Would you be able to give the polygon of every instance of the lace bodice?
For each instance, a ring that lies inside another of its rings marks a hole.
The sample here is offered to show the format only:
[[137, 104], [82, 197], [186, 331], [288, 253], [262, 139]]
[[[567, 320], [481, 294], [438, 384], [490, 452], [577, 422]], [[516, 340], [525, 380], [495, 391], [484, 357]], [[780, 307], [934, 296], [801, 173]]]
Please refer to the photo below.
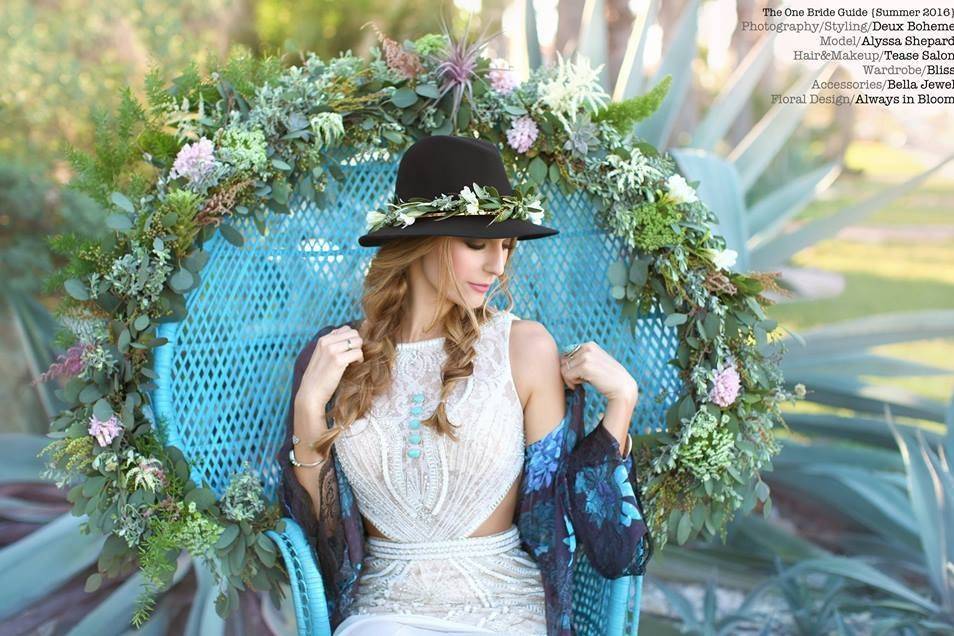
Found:
[[418, 423], [436, 410], [440, 393], [441, 368], [446, 356], [443, 338], [398, 344], [392, 385], [386, 393], [376, 397], [368, 413], [340, 435], [333, 448], [355, 496], [359, 511], [391, 541], [414, 542], [469, 537], [493, 512], [522, 473], [525, 443], [522, 406], [513, 381], [509, 356], [509, 334], [514, 314], [500, 310], [480, 328], [472, 375], [452, 389], [447, 406], [448, 420], [457, 427], [458, 442]]

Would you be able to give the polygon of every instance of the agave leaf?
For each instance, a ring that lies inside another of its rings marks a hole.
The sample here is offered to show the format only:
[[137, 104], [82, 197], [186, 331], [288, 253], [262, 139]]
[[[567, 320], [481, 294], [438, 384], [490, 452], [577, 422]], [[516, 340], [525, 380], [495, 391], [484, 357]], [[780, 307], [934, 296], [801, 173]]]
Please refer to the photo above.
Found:
[[767, 354], [775, 353], [786, 342], [786, 365], [806, 359], [811, 359], [823, 351], [826, 355], [855, 352], [861, 349], [888, 344], [954, 336], [954, 310], [926, 310], [920, 311], [886, 313], [842, 321], [813, 328], [799, 333], [804, 345], [792, 348], [787, 338], [771, 344], [764, 349]]
[[651, 0], [646, 12], [642, 15], [635, 16], [625, 52], [622, 59], [620, 68], [613, 94], [613, 101], [624, 101], [641, 93], [643, 85], [644, 56], [648, 33], [651, 26], [656, 22], [659, 6], [658, 0]]
[[839, 481], [834, 481], [830, 477], [815, 475], [803, 470], [789, 470], [776, 467], [772, 475], [764, 478], [771, 483], [773, 489], [802, 494], [816, 504], [823, 503], [829, 507], [833, 516], [854, 521], [896, 547], [899, 552], [917, 548], [917, 537], [909, 532], [899, 521], [897, 517], [886, 514], [885, 509], [871, 504], [868, 500], [862, 498], [850, 487]]
[[752, 589], [761, 583], [769, 572], [764, 559], [741, 548], [720, 545], [707, 549], [694, 545], [690, 547], [668, 544], [664, 550], [653, 556], [652, 574], [654, 583], [659, 580], [694, 582], [709, 572], [718, 571], [720, 580], [724, 585], [744, 589]]
[[806, 466], [802, 469], [809, 474], [828, 476], [839, 481], [886, 516], [895, 520], [896, 524], [904, 529], [912, 538], [917, 536], [918, 527], [912, 516], [912, 510], [904, 486], [904, 476], [863, 468], [825, 464], [820, 464], [815, 466]]
[[733, 528], [737, 535], [732, 542], [750, 546], [754, 551], [763, 553], [766, 557], [766, 568], [770, 562], [771, 557], [776, 556], [786, 561], [825, 556], [830, 554], [827, 550], [786, 530], [777, 524], [766, 520], [756, 514], [739, 518]]
[[751, 49], [726, 82], [726, 86], [720, 92], [707, 111], [702, 121], [695, 129], [691, 143], [692, 147], [707, 150], [713, 150], [717, 142], [722, 139], [751, 97], [755, 87], [773, 60], [773, 46], [775, 39], [775, 31], [765, 36]]
[[929, 450], [914, 436], [895, 427], [890, 416], [888, 422], [894, 434], [906, 468], [908, 489], [915, 520], [920, 531], [921, 543], [930, 581], [935, 590], [942, 594], [946, 586], [947, 546], [942, 508], [946, 498], [941, 489], [941, 484], [932, 462], [928, 455]]
[[676, 161], [681, 172], [691, 181], [699, 181], [697, 192], [699, 197], [718, 217], [718, 233], [726, 238], [727, 248], [738, 251], [738, 258], [732, 269], [743, 272], [748, 269], [748, 254], [746, 243], [749, 235], [748, 222], [745, 212], [745, 204], [737, 172], [733, 164], [710, 152], [693, 149], [672, 149], [670, 153]]
[[[27, 294], [16, 290], [11, 290], [3, 284], [0, 288], [10, 308], [14, 325], [20, 338], [22, 350], [26, 358], [33, 379], [38, 379], [56, 359], [58, 354], [53, 348], [51, 343], [58, 326], [52, 315], [43, 305]], [[54, 393], [55, 385], [51, 382], [40, 382], [35, 387], [45, 415], [44, 419], [37, 418], [35, 433], [41, 434], [47, 431], [49, 421], [66, 406]]]
[[[833, 237], [841, 228], [865, 218], [889, 203], [912, 191], [932, 175], [954, 158], [952, 153], [927, 170], [899, 184], [887, 188], [847, 208], [827, 217], [813, 221], [788, 234], [782, 235], [763, 243], [752, 252], [752, 267], [761, 270], [770, 269], [776, 265], [785, 262], [792, 256], [806, 247], [814, 244], [823, 239]], [[745, 177], [740, 168], [740, 174], [744, 185]]]
[[935, 613], [940, 610], [936, 603], [912, 591], [908, 585], [883, 574], [871, 566], [857, 559], [835, 556], [816, 559], [810, 559], [799, 563], [786, 570], [784, 576], [793, 576], [808, 571], [822, 572], [845, 577], [876, 588], [912, 603], [922, 612]]
[[939, 544], [940, 560], [931, 566], [938, 568], [940, 577], [943, 583], [938, 591], [943, 600], [945, 607], [954, 607], [954, 568], [951, 561], [954, 554], [954, 475], [951, 471], [947, 458], [941, 453], [935, 453], [919, 429], [916, 433], [920, 446], [930, 461], [934, 473], [939, 480], [934, 484], [940, 506], [941, 522], [941, 528]]
[[212, 574], [206, 565], [200, 561], [195, 561], [193, 565], [197, 581], [197, 588], [187, 621], [185, 636], [191, 636], [220, 635], [225, 633], [225, 623], [215, 610], [215, 601], [219, 591], [214, 583]]
[[664, 594], [669, 604], [680, 618], [683, 625], [684, 631], [698, 631], [701, 627], [695, 615], [694, 606], [682, 592], [658, 579], [653, 582]]
[[675, 29], [675, 33], [651, 83], [655, 85], [669, 73], [673, 78], [669, 91], [660, 107], [653, 115], [635, 125], [634, 130], [637, 135], [660, 149], [665, 148], [693, 77], [691, 66], [697, 50], [696, 41], [699, 0], [690, 0], [683, 9], [683, 13]]
[[543, 57], [538, 35], [537, 30], [536, 17], [533, 0], [525, 0], [524, 5], [524, 27], [527, 51], [527, 57], [529, 68], [531, 72], [539, 68], [542, 64]]
[[[855, 444], [864, 444], [894, 450], [897, 446], [889, 427], [883, 419], [843, 416], [827, 413], [801, 413], [783, 412], [786, 425], [798, 434], [849, 441]], [[935, 444], [940, 443], [942, 436], [937, 433], [921, 429], [928, 440]], [[895, 424], [906, 429], [914, 429], [913, 425], [898, 423]]]
[[839, 444], [804, 444], [792, 439], [785, 439], [782, 452], [774, 458], [772, 475], [779, 475], [779, 469], [787, 467], [798, 469], [807, 465], [827, 464], [863, 467], [886, 472], [904, 473], [904, 465], [902, 459], [895, 450], [885, 450], [855, 445]]
[[948, 404], [945, 414], [946, 433], [944, 443], [945, 458], [949, 466], [954, 459], [954, 393]]
[[791, 179], [784, 185], [754, 203], [747, 212], [751, 234], [748, 240], [748, 249], [752, 250], [779, 235], [784, 229], [787, 223], [797, 215], [802, 209], [822, 192], [827, 190], [841, 172], [840, 162], [833, 161]]
[[[807, 104], [793, 103], [785, 103], [774, 105], [746, 135], [732, 151], [728, 158], [738, 169], [742, 188], [747, 191], [754, 185], [764, 170], [797, 128], [807, 108]], [[828, 63], [810, 72], [788, 91], [793, 94], [806, 94], [815, 80], [825, 80], [835, 70], [835, 64]]]
[[852, 353], [837, 353], [829, 355], [821, 351], [814, 358], [808, 359], [803, 358], [792, 363], [783, 359], [781, 368], [786, 378], [790, 373], [801, 372], [827, 372], [840, 375], [897, 376], [922, 376], [947, 375], [951, 373], [950, 369], [918, 363], [893, 357], [871, 354], [865, 350]]
[[40, 476], [45, 469], [43, 460], [36, 455], [52, 440], [43, 436], [17, 433], [0, 433], [0, 484], [27, 482], [39, 482], [46, 481]]
[[581, 54], [587, 58], [592, 68], [603, 66], [599, 75], [601, 85], [608, 93], [609, 87], [607, 64], [608, 59], [607, 26], [605, 15], [605, 0], [585, 0], [578, 38], [577, 53]]
[[841, 408], [846, 408], [865, 413], [876, 413], [881, 411], [884, 403], [888, 403], [898, 415], [941, 422], [943, 418], [943, 404], [923, 397], [904, 388], [895, 386], [866, 384], [858, 378], [846, 377], [831, 374], [807, 373], [794, 372], [786, 377], [786, 383], [803, 383], [809, 392], [808, 399], [813, 402]]
[[[140, 573], [136, 572], [132, 575], [90, 612], [67, 633], [71, 636], [80, 636], [86, 634], [99, 634], [114, 633], [117, 626], [129, 625], [136, 607], [136, 601], [141, 589], [143, 581]], [[184, 551], [177, 561], [177, 568], [173, 576], [172, 585], [178, 583], [188, 571], [191, 559]], [[157, 621], [168, 623], [170, 616], [170, 608], [166, 607], [163, 614], [161, 606], [157, 606], [146, 625], [152, 624]]]
[[71, 578], [95, 562], [105, 539], [101, 536], [80, 534], [79, 528], [83, 519], [65, 514], [22, 539], [0, 550], [0, 571], [6, 581], [16, 581], [17, 585], [7, 585], [0, 597], [0, 620], [7, 618], [39, 599], [53, 592]]
[[31, 501], [13, 497], [0, 496], [0, 518], [23, 523], [45, 524], [64, 512], [63, 506]]

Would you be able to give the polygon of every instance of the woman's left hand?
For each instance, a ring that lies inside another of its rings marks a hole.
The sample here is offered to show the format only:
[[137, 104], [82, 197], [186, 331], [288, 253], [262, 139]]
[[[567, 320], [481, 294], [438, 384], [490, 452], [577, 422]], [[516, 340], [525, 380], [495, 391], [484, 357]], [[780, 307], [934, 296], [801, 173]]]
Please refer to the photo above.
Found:
[[584, 342], [572, 355], [561, 354], [561, 373], [567, 386], [572, 389], [582, 382], [589, 382], [595, 389], [609, 400], [629, 400], [635, 405], [638, 398], [638, 386], [636, 381], [622, 365], [593, 341]]

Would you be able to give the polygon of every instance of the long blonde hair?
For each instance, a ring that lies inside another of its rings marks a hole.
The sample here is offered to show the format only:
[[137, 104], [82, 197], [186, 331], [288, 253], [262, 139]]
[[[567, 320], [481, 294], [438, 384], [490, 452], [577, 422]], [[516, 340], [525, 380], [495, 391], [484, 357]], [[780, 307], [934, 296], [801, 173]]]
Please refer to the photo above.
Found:
[[[467, 296], [453, 272], [450, 237], [432, 236], [394, 240], [384, 244], [372, 259], [363, 287], [362, 306], [366, 323], [357, 328], [363, 339], [363, 361], [350, 364], [345, 370], [335, 394], [334, 403], [327, 416], [335, 425], [321, 434], [313, 446], [326, 459], [336, 438], [370, 408], [374, 397], [386, 392], [391, 383], [396, 353], [395, 343], [405, 317], [409, 312], [410, 266], [433, 250], [438, 250], [440, 269], [438, 297], [447, 298], [447, 290], [453, 286], [461, 299]], [[440, 303], [435, 306], [434, 316], [426, 331], [430, 331], [438, 321], [442, 324], [445, 337], [443, 345], [448, 356], [442, 368], [442, 386], [439, 405], [435, 412], [420, 423], [457, 440], [447, 416], [446, 401], [456, 383], [463, 381], [472, 374], [475, 346], [481, 327], [492, 315], [488, 310], [490, 300], [499, 292], [507, 298], [507, 311], [511, 311], [514, 303], [509, 288], [510, 264], [518, 242], [513, 238], [499, 285], [477, 310], [453, 302], [443, 316], [439, 315]]]

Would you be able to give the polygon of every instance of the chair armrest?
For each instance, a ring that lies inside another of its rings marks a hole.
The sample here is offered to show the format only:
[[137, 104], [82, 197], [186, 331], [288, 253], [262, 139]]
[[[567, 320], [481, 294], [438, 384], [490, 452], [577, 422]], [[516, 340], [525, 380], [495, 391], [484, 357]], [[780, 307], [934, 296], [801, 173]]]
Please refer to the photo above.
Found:
[[281, 552], [289, 575], [299, 636], [332, 636], [322, 578], [314, 557], [313, 552], [300, 526], [292, 518], [284, 517], [285, 530], [281, 532], [273, 530], [266, 531], [266, 535], [274, 541]]
[[[617, 636], [636, 636], [638, 632], [638, 626], [641, 598], [642, 583], [643, 575], [628, 575], [614, 579], [610, 579], [611, 590], [607, 611], [607, 621], [605, 633]], [[627, 631], [627, 613], [630, 600], [635, 595], [633, 616]]]

